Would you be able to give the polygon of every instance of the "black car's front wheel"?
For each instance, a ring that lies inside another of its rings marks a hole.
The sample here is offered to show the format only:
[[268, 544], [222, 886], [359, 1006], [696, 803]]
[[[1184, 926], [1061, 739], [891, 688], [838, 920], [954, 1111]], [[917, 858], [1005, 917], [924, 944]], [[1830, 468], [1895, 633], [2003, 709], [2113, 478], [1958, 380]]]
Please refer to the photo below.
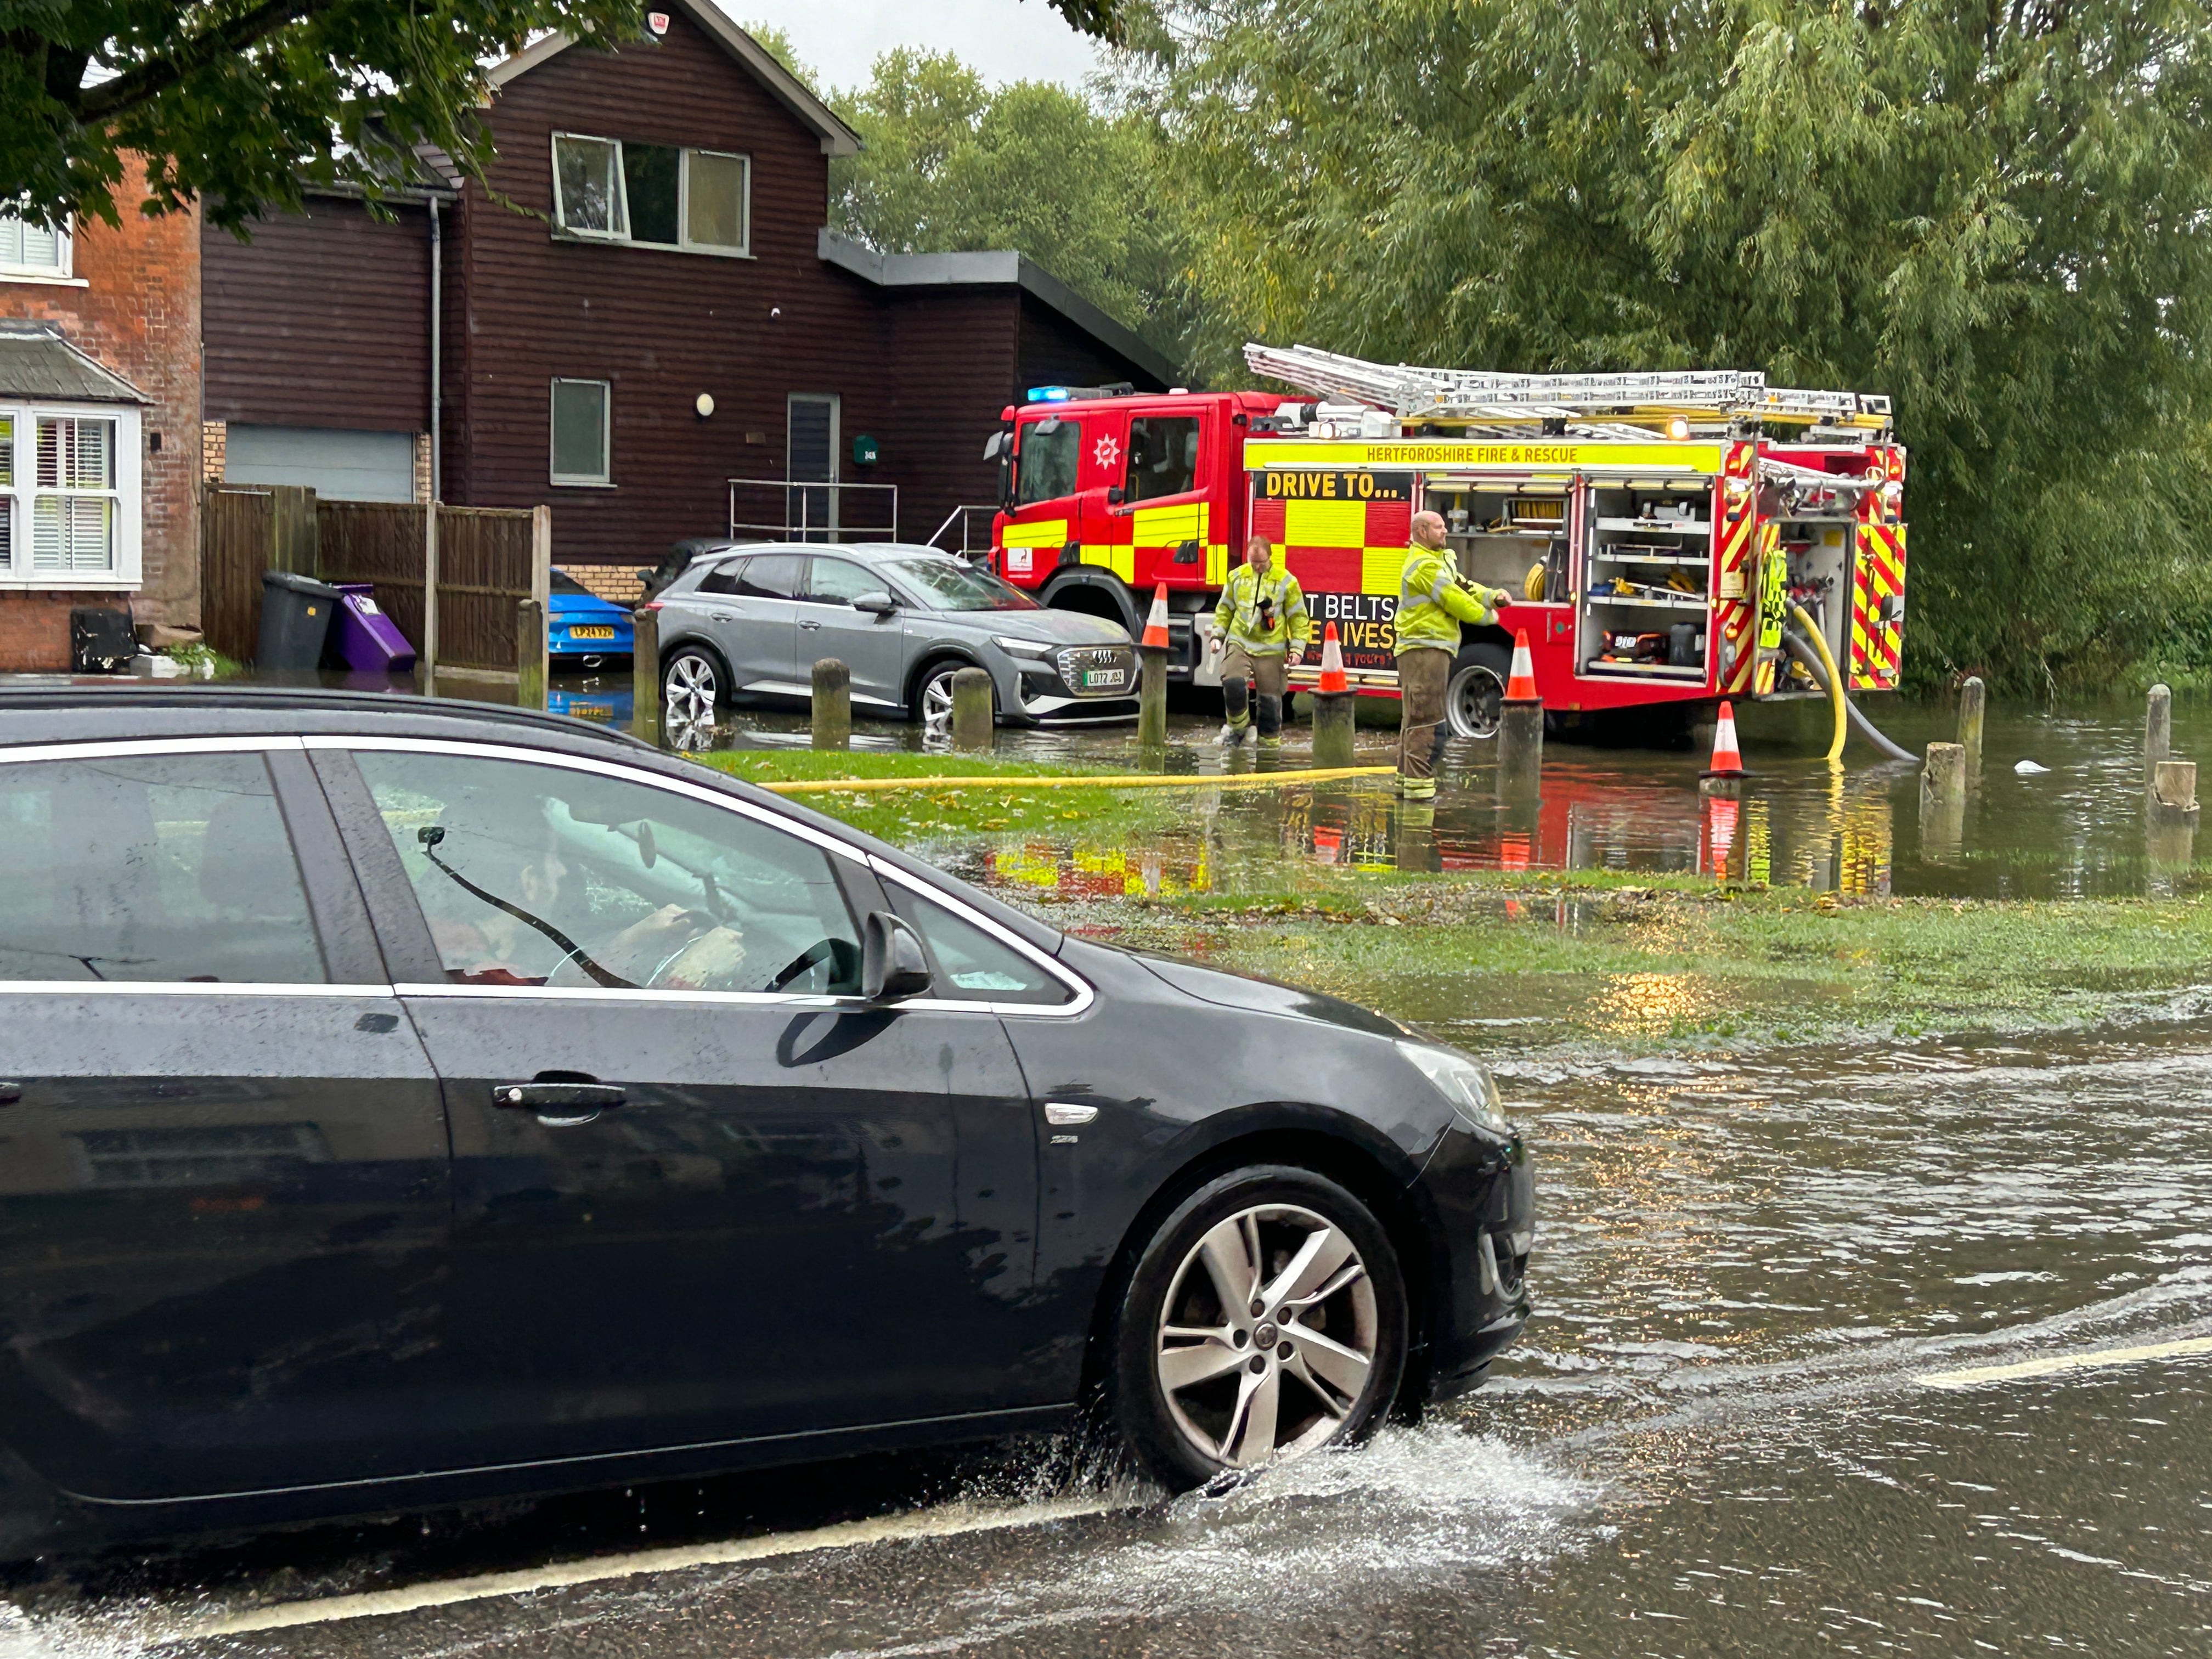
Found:
[[1155, 1477], [1176, 1491], [1364, 1436], [1380, 1422], [1395, 1396], [1405, 1364], [1407, 1314], [1402, 1272], [1385, 1231], [1362, 1201], [1333, 1181], [1290, 1166], [1259, 1166], [1220, 1176], [1193, 1193], [1160, 1224], [1137, 1261], [1114, 1318], [1109, 1402], [1113, 1423], [1126, 1446]]

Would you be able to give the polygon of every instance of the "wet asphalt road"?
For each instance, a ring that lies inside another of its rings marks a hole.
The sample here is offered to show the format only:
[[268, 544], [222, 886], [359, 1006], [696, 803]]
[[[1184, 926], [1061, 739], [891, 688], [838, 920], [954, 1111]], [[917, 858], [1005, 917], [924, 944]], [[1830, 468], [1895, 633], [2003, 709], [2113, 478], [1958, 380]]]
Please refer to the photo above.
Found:
[[[2212, 1644], [2212, 1352], [1946, 1389], [1917, 1380], [1930, 1374], [2212, 1334], [2212, 1037], [2179, 1025], [2044, 1039], [1624, 1061], [1597, 1055], [1527, 1061], [1503, 1079], [1542, 1155], [1538, 1321], [1482, 1391], [1424, 1425], [1277, 1471], [1241, 1492], [1168, 1503], [1060, 1481], [1049, 1448], [851, 1464], [481, 1514], [415, 1518], [27, 1579], [0, 1594], [0, 1659], [146, 1653], [451, 1656], [1240, 1655], [2206, 1654]], [[549, 1562], [747, 1538], [785, 1550], [811, 1528], [890, 1514], [903, 1535], [814, 1549], [228, 1637], [190, 1632], [260, 1603], [309, 1600], [308, 1618], [361, 1605], [322, 1599], [539, 1567]], [[1104, 1512], [948, 1536], [979, 1510], [1047, 1498]]]

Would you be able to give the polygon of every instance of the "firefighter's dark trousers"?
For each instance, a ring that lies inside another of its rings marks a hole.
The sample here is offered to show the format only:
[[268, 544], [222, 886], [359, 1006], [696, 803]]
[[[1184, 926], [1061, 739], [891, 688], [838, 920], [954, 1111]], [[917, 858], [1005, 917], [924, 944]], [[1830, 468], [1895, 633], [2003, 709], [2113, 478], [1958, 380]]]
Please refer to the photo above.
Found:
[[1397, 774], [1402, 793], [1411, 796], [1434, 796], [1434, 770], [1443, 744], [1443, 720], [1446, 693], [1454, 662], [1453, 653], [1444, 649], [1423, 647], [1403, 652], [1397, 659], [1401, 700], [1401, 729]]
[[1283, 702], [1287, 686], [1287, 662], [1285, 654], [1251, 654], [1233, 640], [1224, 649], [1221, 672], [1225, 712], [1229, 726], [1240, 732], [1249, 725], [1256, 724], [1260, 738], [1266, 739], [1279, 737]]

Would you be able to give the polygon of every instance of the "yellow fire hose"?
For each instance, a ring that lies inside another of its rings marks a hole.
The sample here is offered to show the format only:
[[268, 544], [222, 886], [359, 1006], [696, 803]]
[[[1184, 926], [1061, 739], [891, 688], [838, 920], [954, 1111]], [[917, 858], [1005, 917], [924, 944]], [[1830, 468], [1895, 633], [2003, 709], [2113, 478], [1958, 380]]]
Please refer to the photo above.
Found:
[[1839, 766], [1848, 729], [1847, 703], [1840, 674], [1823, 634], [1801, 605], [1792, 603], [1790, 612], [1817, 653], [1824, 669], [1833, 714], [1833, 732], [1826, 759], [1830, 766]]
[[1234, 774], [1048, 775], [1017, 775], [760, 781], [759, 787], [783, 795], [842, 792], [869, 792], [906, 789], [988, 788], [1009, 791], [1043, 788], [1091, 787], [1116, 789], [1156, 787], [1239, 788], [1395, 775], [1393, 765]]

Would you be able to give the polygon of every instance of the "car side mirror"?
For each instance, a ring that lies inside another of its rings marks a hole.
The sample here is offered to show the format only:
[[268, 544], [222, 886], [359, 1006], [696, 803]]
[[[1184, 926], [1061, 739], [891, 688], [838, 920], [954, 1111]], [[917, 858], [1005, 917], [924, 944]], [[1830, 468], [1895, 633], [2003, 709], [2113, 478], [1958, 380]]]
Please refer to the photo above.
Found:
[[1121, 485], [1109, 486], [1106, 493], [1109, 505], [1118, 506], [1124, 502], [1125, 494]]
[[896, 601], [887, 591], [877, 590], [859, 594], [850, 601], [854, 609], [881, 617], [895, 614], [898, 608]]
[[867, 915], [863, 930], [862, 993], [869, 1002], [884, 1002], [926, 994], [933, 988], [933, 978], [921, 940], [908, 925], [890, 913], [878, 911]]

